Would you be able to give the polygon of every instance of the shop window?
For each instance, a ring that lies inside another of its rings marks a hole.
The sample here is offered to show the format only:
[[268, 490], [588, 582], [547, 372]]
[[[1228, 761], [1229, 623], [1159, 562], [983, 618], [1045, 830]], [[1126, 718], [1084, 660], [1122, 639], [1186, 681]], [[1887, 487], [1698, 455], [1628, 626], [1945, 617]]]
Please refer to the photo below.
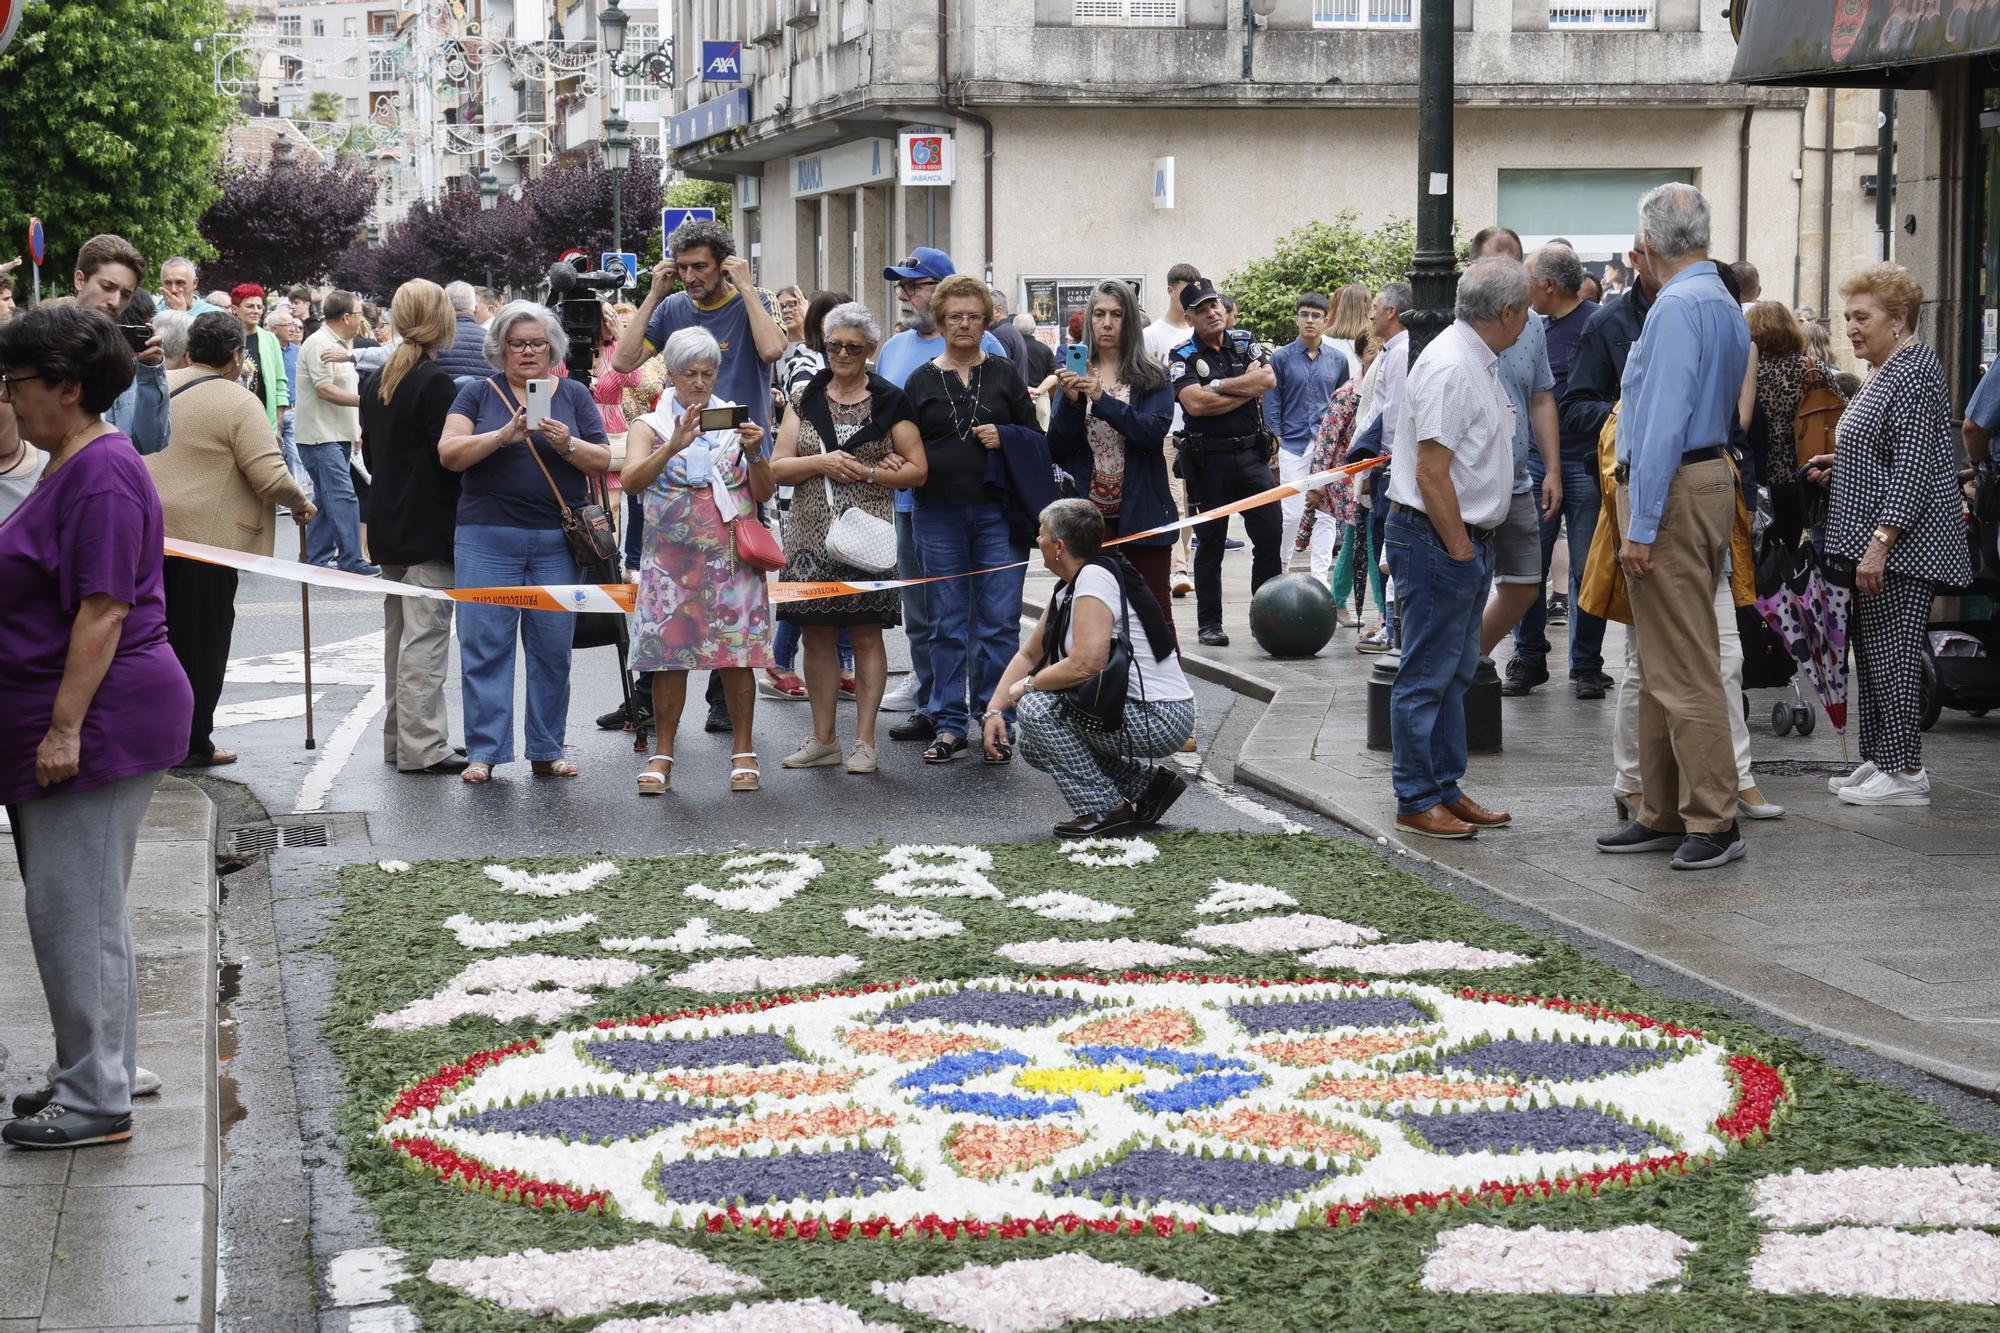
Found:
[[1313, 24], [1314, 28], [1416, 30], [1421, 14], [1421, 0], [1314, 0]]

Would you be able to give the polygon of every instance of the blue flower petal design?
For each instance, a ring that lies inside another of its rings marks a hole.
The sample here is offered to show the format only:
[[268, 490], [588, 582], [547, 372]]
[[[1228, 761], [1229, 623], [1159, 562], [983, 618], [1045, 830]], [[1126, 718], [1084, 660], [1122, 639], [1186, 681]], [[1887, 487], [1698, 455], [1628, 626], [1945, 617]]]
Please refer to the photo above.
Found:
[[639, 1098], [607, 1093], [545, 1098], [510, 1107], [498, 1107], [450, 1122], [453, 1128], [485, 1132], [505, 1132], [593, 1141], [605, 1138], [634, 1138], [693, 1120], [733, 1117], [747, 1108], [732, 1105], [698, 1106], [670, 1098]]
[[1391, 996], [1361, 996], [1346, 998], [1234, 1004], [1228, 1007], [1231, 1017], [1251, 1035], [1320, 1030], [1345, 1027], [1388, 1027], [1422, 1025], [1432, 1018], [1409, 999]]
[[901, 1187], [905, 1183], [886, 1154], [873, 1149], [849, 1149], [815, 1153], [789, 1153], [663, 1161], [651, 1175], [650, 1183], [667, 1201], [693, 1203], [727, 1202], [739, 1199], [760, 1204], [767, 1200], [868, 1195]]
[[1482, 1110], [1423, 1114], [1409, 1113], [1398, 1118], [1411, 1127], [1431, 1150], [1451, 1155], [1480, 1151], [1504, 1152], [1619, 1149], [1636, 1154], [1670, 1147], [1655, 1136], [1611, 1114], [1586, 1107], [1569, 1107], [1514, 1110]]
[[1170, 1068], [1184, 1074], [1193, 1074], [1211, 1070], [1249, 1070], [1254, 1067], [1246, 1060], [1203, 1052], [1185, 1051], [1171, 1048], [1126, 1046], [1089, 1045], [1077, 1048], [1075, 1054], [1080, 1060], [1095, 1064], [1121, 1062]]
[[972, 1078], [997, 1071], [1011, 1065], [1027, 1065], [1029, 1060], [1023, 1053], [1010, 1049], [944, 1055], [927, 1065], [902, 1076], [895, 1084], [899, 1088], [922, 1089], [960, 1085]]
[[959, 1113], [982, 1115], [1002, 1119], [1031, 1119], [1049, 1116], [1075, 1114], [1079, 1109], [1076, 1100], [1068, 1097], [1053, 1098], [1027, 1097], [1010, 1094], [955, 1091], [930, 1091], [919, 1094], [915, 1099], [917, 1105]]
[[799, 1058], [782, 1035], [775, 1033], [742, 1034], [676, 1039], [622, 1038], [582, 1043], [578, 1053], [624, 1074], [637, 1074], [669, 1069], [739, 1065], [761, 1066], [791, 1062]]
[[877, 1021], [885, 1023], [907, 1023], [933, 1019], [949, 1022], [1017, 1029], [1042, 1026], [1089, 1010], [1092, 1006], [1074, 997], [1031, 992], [966, 989], [921, 998], [882, 1012]]
[[1266, 1079], [1260, 1074], [1210, 1073], [1196, 1075], [1165, 1089], [1145, 1091], [1134, 1095], [1134, 1100], [1146, 1109], [1158, 1113], [1182, 1113], [1215, 1106], [1262, 1086]]
[[1247, 1212], [1310, 1188], [1340, 1171], [1335, 1167], [1311, 1167], [1238, 1158], [1202, 1158], [1167, 1149], [1141, 1148], [1081, 1176], [1053, 1183], [1054, 1194], [1098, 1198], [1105, 1195], [1147, 1204], [1162, 1201], [1185, 1203], [1220, 1211]]
[[1505, 1074], [1520, 1078], [1565, 1080], [1586, 1079], [1652, 1068], [1679, 1057], [1680, 1051], [1666, 1047], [1605, 1045], [1570, 1041], [1508, 1038], [1496, 1040], [1447, 1055], [1439, 1063], [1446, 1068], [1484, 1075]]

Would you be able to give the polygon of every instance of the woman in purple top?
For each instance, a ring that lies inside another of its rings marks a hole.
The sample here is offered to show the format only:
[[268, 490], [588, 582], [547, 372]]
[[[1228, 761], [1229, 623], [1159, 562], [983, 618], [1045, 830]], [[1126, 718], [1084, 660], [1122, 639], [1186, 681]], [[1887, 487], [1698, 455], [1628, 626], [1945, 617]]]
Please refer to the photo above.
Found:
[[125, 902], [138, 831], [160, 775], [187, 754], [193, 694], [167, 639], [163, 585], [164, 519], [151, 477], [127, 437], [100, 418], [134, 377], [132, 356], [115, 326], [103, 314], [71, 306], [37, 309], [0, 327], [0, 395], [11, 403], [23, 436], [46, 449], [48, 461], [37, 487], [0, 528], [0, 658], [10, 665], [0, 677], [0, 799], [7, 807], [25, 891], [27, 926], [54, 1026], [56, 1053], [47, 1088], [17, 1097], [0, 1139], [21, 1148], [67, 1148], [130, 1139], [138, 1013], [136, 967]]

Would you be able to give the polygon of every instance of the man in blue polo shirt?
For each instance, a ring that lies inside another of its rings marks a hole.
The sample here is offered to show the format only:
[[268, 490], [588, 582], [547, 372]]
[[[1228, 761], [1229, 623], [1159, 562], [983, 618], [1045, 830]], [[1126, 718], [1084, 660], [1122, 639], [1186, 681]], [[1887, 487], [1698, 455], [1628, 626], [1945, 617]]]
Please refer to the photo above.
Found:
[[[1277, 383], [1264, 397], [1265, 424], [1278, 439], [1278, 481], [1289, 485], [1308, 474], [1309, 455], [1327, 415], [1331, 396], [1349, 377], [1350, 366], [1339, 349], [1324, 345], [1323, 335], [1331, 310], [1327, 296], [1309, 291], [1299, 296], [1294, 309], [1298, 338], [1273, 352], [1270, 363]], [[1307, 502], [1304, 492], [1281, 500], [1282, 527], [1279, 548], [1280, 568], [1289, 568]], [[1333, 541], [1332, 524], [1320, 524], [1315, 527], [1316, 545], [1330, 564]]]
[[[918, 367], [942, 353], [945, 341], [930, 311], [932, 295], [939, 281], [956, 273], [953, 263], [946, 251], [919, 246], [901, 264], [885, 267], [883, 277], [897, 285], [904, 330], [891, 337], [877, 354], [876, 373], [901, 389]], [[884, 698], [880, 707], [886, 711], [910, 711], [913, 716], [889, 730], [893, 740], [929, 741], [935, 735], [931, 719], [921, 711], [921, 702], [930, 694], [930, 622], [925, 586], [903, 588], [904, 625], [913, 668], [903, 684]], [[898, 578], [910, 579], [925, 576], [913, 532], [914, 497], [911, 488], [895, 491], [895, 522], [898, 546]], [[1005, 356], [1005, 349], [990, 331], [982, 336], [981, 347], [990, 356]]]
[[[648, 358], [658, 354], [672, 334], [689, 327], [701, 327], [715, 337], [722, 353], [714, 393], [725, 401], [746, 406], [752, 420], [766, 431], [766, 455], [771, 447], [771, 368], [788, 347], [786, 336], [755, 287], [748, 262], [735, 253], [732, 232], [714, 221], [696, 220], [684, 224], [667, 239], [671, 257], [654, 268], [649, 292], [636, 318], [627, 322], [614, 350], [613, 367], [622, 372], [634, 371]], [[709, 711], [704, 730], [715, 734], [731, 730], [718, 673], [711, 672], [707, 692]], [[683, 290], [669, 295], [677, 278]]]

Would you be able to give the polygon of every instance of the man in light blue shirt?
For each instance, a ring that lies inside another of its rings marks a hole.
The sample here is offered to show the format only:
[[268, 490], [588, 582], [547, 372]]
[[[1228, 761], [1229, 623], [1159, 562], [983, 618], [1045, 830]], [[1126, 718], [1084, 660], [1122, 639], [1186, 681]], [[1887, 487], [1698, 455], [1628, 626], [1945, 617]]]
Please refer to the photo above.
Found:
[[[956, 272], [949, 254], [931, 247], [918, 247], [901, 264], [885, 267], [883, 277], [897, 286], [905, 328], [891, 337], [878, 352], [875, 372], [900, 389], [919, 366], [943, 353], [945, 340], [930, 310], [932, 295], [938, 283]], [[931, 627], [925, 586], [903, 588], [904, 627], [913, 667], [903, 684], [882, 699], [883, 711], [908, 711], [913, 715], [890, 729], [891, 739], [925, 741], [935, 738], [932, 721], [920, 708], [931, 692]], [[898, 556], [897, 578], [908, 579], [925, 577], [914, 534], [914, 493], [908, 488], [897, 490], [894, 498]], [[1005, 349], [990, 331], [982, 335], [981, 348], [988, 356], [1005, 356]]]
[[1727, 552], [1737, 495], [1736, 473], [1725, 451], [1748, 364], [1750, 341], [1747, 323], [1707, 256], [1712, 219], [1708, 201], [1690, 185], [1656, 187], [1641, 203], [1641, 240], [1660, 289], [1624, 371], [1616, 446], [1619, 520], [1625, 538], [1620, 552], [1642, 658], [1639, 715], [1640, 791], [1635, 820], [1596, 842], [1606, 852], [1674, 851], [1674, 869], [1719, 867], [1746, 854], [1735, 820], [1738, 776], [1727, 712], [1739, 705], [1725, 696], [1714, 597]]
[[[1298, 337], [1272, 354], [1271, 363], [1277, 384], [1263, 396], [1266, 425], [1278, 439], [1278, 481], [1289, 484], [1307, 475], [1310, 452], [1327, 414], [1331, 394], [1348, 379], [1349, 365], [1338, 349], [1323, 345], [1323, 333], [1331, 311], [1327, 296], [1310, 291], [1299, 297], [1294, 311]], [[1279, 555], [1282, 568], [1290, 564], [1305, 508], [1304, 492], [1281, 501], [1282, 526]], [[1329, 530], [1320, 540], [1330, 557], [1332, 534]]]
[[1967, 405], [1962, 431], [1968, 461], [1975, 464], [1990, 458], [2000, 459], [2000, 447], [1994, 444], [1995, 431], [2000, 431], [2000, 372], [2000, 366], [1986, 370]]

